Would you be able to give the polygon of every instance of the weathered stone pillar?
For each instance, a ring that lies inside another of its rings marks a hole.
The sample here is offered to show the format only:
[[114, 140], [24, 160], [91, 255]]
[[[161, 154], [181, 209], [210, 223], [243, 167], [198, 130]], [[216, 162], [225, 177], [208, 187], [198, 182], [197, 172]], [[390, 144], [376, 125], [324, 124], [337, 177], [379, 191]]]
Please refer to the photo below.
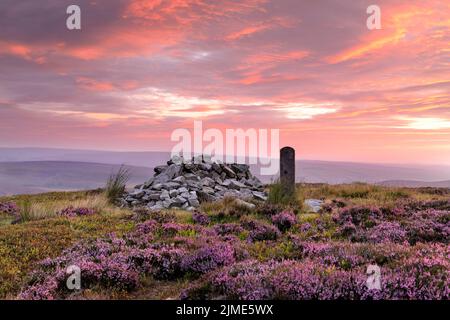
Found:
[[292, 195], [295, 191], [295, 150], [290, 147], [283, 147], [280, 151], [280, 182], [284, 191], [286, 195]]

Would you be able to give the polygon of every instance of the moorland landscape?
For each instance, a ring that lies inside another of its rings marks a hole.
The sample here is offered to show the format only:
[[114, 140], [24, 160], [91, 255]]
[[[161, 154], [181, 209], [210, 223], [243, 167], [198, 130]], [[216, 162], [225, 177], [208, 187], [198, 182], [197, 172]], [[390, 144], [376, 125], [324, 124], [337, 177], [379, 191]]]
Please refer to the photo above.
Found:
[[[0, 298], [5, 299], [312, 299], [449, 299], [449, 272], [450, 190], [446, 188], [420, 188], [390, 187], [361, 183], [336, 185], [320, 184], [297, 184], [294, 197], [285, 197], [278, 182], [264, 186], [267, 201], [253, 198], [242, 201], [227, 195], [215, 201], [204, 201], [196, 208], [163, 207], [155, 209], [142, 204], [134, 206], [124, 205], [129, 193], [125, 192], [126, 171], [120, 171], [111, 176], [103, 189], [73, 192], [55, 192], [32, 195], [5, 196], [0, 198]], [[68, 275], [65, 271], [70, 264], [81, 268], [81, 290], [69, 290], [66, 285]], [[367, 286], [367, 265], [377, 264], [381, 271], [381, 289], [369, 290]], [[319, 207], [311, 205], [311, 198], [319, 202]], [[208, 183], [206, 178], [198, 184]]]
[[[46, 310], [46, 317], [80, 310], [70, 300], [114, 300], [98, 310], [129, 316], [141, 306], [145, 315], [160, 311], [166, 316], [182, 305], [204, 311], [219, 300], [241, 317], [253, 306], [274, 307], [274, 317], [291, 311], [302, 316], [309, 305], [316, 316], [324, 309], [336, 317], [339, 305], [344, 316], [391, 315], [376, 303], [354, 303], [347, 300], [450, 300], [450, 1], [432, 0], [144, 0], [0, 0], [0, 304], [12, 306], [12, 314], [31, 308], [16, 305], [50, 306], [25, 300], [62, 300]], [[402, 314], [435, 311], [446, 304], [433, 302], [433, 306], [405, 304]], [[178, 300], [173, 302], [126, 302], [126, 308], [118, 300]], [[63, 313], [55, 311], [56, 304], [63, 306]], [[334, 300], [317, 304], [309, 300]]]

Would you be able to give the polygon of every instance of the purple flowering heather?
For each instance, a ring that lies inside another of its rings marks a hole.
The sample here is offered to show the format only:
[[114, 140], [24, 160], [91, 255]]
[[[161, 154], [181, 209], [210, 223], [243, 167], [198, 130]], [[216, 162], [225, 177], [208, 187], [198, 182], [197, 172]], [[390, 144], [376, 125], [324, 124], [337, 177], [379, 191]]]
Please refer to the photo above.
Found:
[[[304, 257], [301, 261], [290, 260], [261, 262], [256, 260], [249, 260], [235, 264], [220, 270], [208, 279], [208, 286], [202, 286], [209, 289], [209, 298], [219, 295], [229, 299], [257, 300], [262, 299], [318, 299], [322, 300], [341, 299], [448, 299], [450, 292], [448, 286], [449, 267], [448, 254], [448, 248], [442, 245], [434, 245], [430, 247], [411, 248], [410, 255], [399, 259], [400, 264], [381, 267], [381, 289], [368, 290], [366, 283], [367, 278], [366, 269], [368, 263], [363, 256], [356, 257], [354, 254], [366, 252], [363, 245], [340, 244], [336, 246], [332, 244], [305, 244]], [[353, 255], [352, 261], [360, 260], [348, 268], [338, 267], [330, 268], [330, 261], [339, 261], [340, 257]], [[184, 298], [189, 298], [191, 294], [195, 294], [195, 290], [187, 290], [183, 294]], [[387, 249], [393, 247], [382, 245]]]
[[287, 260], [281, 262], [271, 261], [262, 263], [254, 260], [251, 260], [230, 266], [211, 280], [212, 287], [219, 294], [223, 294], [229, 299], [257, 300], [264, 299], [331, 299], [346, 298], [359, 299], [366, 290], [364, 274], [358, 277], [356, 275], [341, 271], [329, 271], [327, 272], [315, 263], [309, 262], [300, 263], [295, 261]]
[[62, 216], [70, 217], [83, 216], [92, 215], [96, 213], [94, 209], [88, 208], [78, 207], [80, 208], [75, 208], [72, 206], [70, 206], [58, 212], [57, 215]]
[[242, 222], [242, 226], [249, 231], [248, 241], [252, 242], [256, 241], [275, 240], [279, 238], [281, 234], [279, 230], [275, 226], [255, 220], [246, 219]]
[[64, 251], [61, 256], [54, 259], [46, 259], [41, 262], [42, 271], [35, 272], [31, 275], [29, 286], [25, 288], [19, 296], [19, 298], [26, 299], [55, 299], [64, 294], [65, 290], [65, 282], [68, 276], [66, 273], [66, 268], [71, 265], [77, 265], [81, 270], [83, 288], [87, 288], [99, 285], [103, 287], [121, 290], [133, 290], [139, 285], [139, 275], [134, 265], [130, 263], [128, 252], [129, 250], [124, 240], [111, 235], [109, 239], [81, 242], [74, 246]]
[[[372, 243], [391, 242], [395, 242], [400, 243], [406, 241], [412, 244], [420, 242], [436, 242], [449, 243], [450, 235], [450, 215], [448, 210], [442, 210], [430, 209], [419, 211], [410, 211], [414, 209], [404, 210], [413, 204], [409, 204], [402, 207], [395, 207], [391, 209], [384, 208], [380, 209], [372, 207], [353, 207], [341, 209], [338, 214], [333, 216], [334, 221], [338, 224], [337, 234], [350, 240], [356, 242], [368, 242]], [[414, 203], [414, 208], [419, 208], [433, 205], [438, 206], [445, 206], [446, 202]]]
[[367, 290], [365, 285], [366, 275], [354, 272], [350, 272], [338, 270], [326, 270], [312, 261], [307, 261], [301, 264], [293, 261], [285, 261], [274, 266], [272, 271], [273, 275], [269, 276], [268, 280], [274, 288], [273, 298], [282, 299], [306, 300], [315, 299], [325, 300], [338, 299], [345, 299], [349, 300], [360, 299]]
[[422, 201], [418, 201], [410, 202], [405, 204], [405, 210], [409, 212], [414, 211], [422, 211], [426, 210], [431, 209], [446, 211], [450, 211], [450, 199], [446, 200], [440, 200]]
[[55, 300], [55, 293], [58, 288], [58, 283], [56, 279], [52, 279], [48, 278], [43, 282], [38, 284], [34, 284], [28, 287], [19, 294], [18, 298], [22, 300]]
[[338, 232], [343, 236], [347, 238], [351, 238], [352, 237], [357, 233], [357, 229], [355, 225], [352, 222], [348, 221], [344, 223], [338, 228]]
[[123, 236], [126, 241], [128, 246], [143, 249], [147, 248], [157, 235], [157, 233], [160, 229], [160, 225], [154, 220], [148, 220], [136, 225], [134, 230]]
[[263, 221], [247, 217], [241, 218], [241, 225], [244, 229], [249, 231], [249, 235], [248, 240], [251, 241], [275, 240], [280, 237], [281, 233], [276, 227]]
[[222, 236], [229, 235], [237, 235], [244, 231], [244, 230], [239, 224], [233, 223], [225, 223], [223, 224], [218, 224], [214, 225], [214, 229], [216, 232], [218, 234]]
[[418, 242], [436, 242], [449, 243], [450, 237], [450, 211], [443, 211], [431, 209], [417, 212], [412, 215], [410, 220], [405, 223], [410, 243], [414, 244]]
[[380, 209], [374, 206], [370, 207], [362, 206], [354, 206], [350, 207], [346, 207], [339, 210], [338, 214], [333, 217], [337, 223], [342, 225], [346, 223], [352, 223], [356, 226], [370, 227], [375, 225], [378, 219], [382, 218], [382, 213]]
[[[254, 300], [259, 300], [270, 299], [273, 295], [273, 287], [265, 285], [264, 280], [272, 266], [273, 262], [270, 262], [262, 264], [258, 261], [254, 260], [248, 260], [243, 262], [233, 265], [220, 272], [211, 279], [210, 283], [215, 291], [219, 294], [223, 294], [229, 299]], [[189, 292], [185, 292], [188, 296]]]
[[387, 219], [395, 219], [404, 217], [408, 215], [408, 211], [405, 210], [405, 207], [400, 205], [392, 208], [383, 207], [381, 208], [380, 209], [384, 218]]
[[197, 211], [196, 211], [192, 214], [193, 222], [201, 225], [207, 225], [210, 223], [210, 219], [208, 215]]
[[359, 254], [360, 247], [357, 245], [349, 244], [331, 243], [321, 242], [313, 243], [315, 242], [297, 241], [294, 238], [294, 245], [296, 249], [300, 254], [301, 258], [314, 259], [318, 263], [325, 266], [332, 266], [340, 269], [347, 270], [364, 265], [370, 262], [370, 260], [366, 259]]
[[271, 218], [273, 224], [277, 226], [280, 231], [284, 232], [291, 228], [291, 227], [297, 223], [297, 219], [296, 216], [293, 212], [289, 211], [284, 211], [280, 213], [275, 215]]
[[[152, 275], [155, 279], [170, 280], [182, 277], [187, 273], [191, 275], [200, 275], [231, 264], [238, 259], [247, 259], [247, 252], [239, 247], [237, 239], [229, 239], [225, 242], [211, 229], [202, 233], [201, 237], [185, 237], [186, 241], [181, 241], [182, 237], [178, 236], [177, 245], [162, 242], [152, 243], [154, 231], [161, 229], [159, 223], [153, 220], [148, 220], [136, 226], [135, 230], [119, 238], [112, 234], [103, 239], [82, 241], [68, 249], [64, 250], [61, 255], [53, 259], [47, 258], [39, 263], [39, 268], [30, 274], [28, 284], [18, 297], [24, 299], [58, 299], [63, 298], [72, 293], [65, 290], [65, 282], [68, 276], [65, 271], [69, 265], [75, 265], [81, 268], [82, 284], [82, 289], [97, 287], [126, 291], [135, 290], [140, 284], [140, 276], [145, 275]], [[163, 226], [168, 230], [183, 230], [189, 226], [172, 223], [167, 223]]]
[[174, 222], [167, 222], [169, 223], [164, 223], [162, 226], [162, 231], [165, 236], [173, 236], [175, 235], [179, 232], [185, 230], [191, 229], [191, 227], [190, 226]]
[[306, 222], [301, 224], [299, 230], [300, 228], [300, 232], [304, 233], [307, 232], [312, 229], [312, 225], [310, 223]]
[[267, 225], [261, 225], [256, 228], [257, 229], [251, 230], [249, 235], [248, 240], [253, 242], [256, 241], [260, 241], [275, 240], [280, 237], [280, 233], [279, 230], [274, 227]]
[[258, 205], [256, 210], [258, 214], [268, 217], [270, 217], [279, 213], [283, 211], [283, 206], [275, 204], [265, 202], [263, 203]]
[[338, 210], [347, 206], [348, 204], [346, 200], [338, 199], [334, 199], [329, 202], [324, 203], [321, 208], [320, 212], [325, 213], [332, 213], [337, 210]]
[[366, 237], [368, 242], [375, 243], [389, 242], [402, 243], [407, 240], [407, 232], [403, 229], [399, 223], [395, 222], [383, 222], [370, 229], [366, 233]]
[[219, 267], [229, 265], [235, 262], [235, 252], [234, 248], [230, 245], [225, 243], [216, 243], [201, 248], [191, 254], [185, 256], [182, 262], [182, 269], [187, 272], [195, 274], [203, 274], [216, 269]]
[[197, 235], [202, 236], [209, 237], [213, 237], [217, 236], [217, 234], [215, 230], [206, 226], [200, 225], [194, 225], [192, 228], [195, 232]]
[[157, 247], [144, 249], [135, 249], [131, 251], [128, 257], [128, 261], [132, 263], [140, 272], [153, 275], [157, 279], [173, 279], [182, 275], [181, 262], [186, 252], [185, 250], [168, 246]]
[[0, 213], [2, 213], [15, 216], [19, 213], [19, 209], [15, 202], [1, 202], [0, 205]]
[[[82, 241], [61, 253], [58, 257], [43, 260], [31, 274], [19, 297], [23, 299], [57, 299], [75, 297], [78, 293], [66, 290], [65, 282], [68, 275], [64, 272], [69, 265], [78, 265], [82, 272], [82, 290], [99, 288], [126, 291], [136, 290], [148, 276], [167, 281], [183, 278], [193, 280], [192, 286], [182, 293], [184, 298], [269, 299], [450, 299], [449, 278], [449, 211], [445, 209], [446, 202], [414, 204], [414, 208], [403, 202], [394, 207], [386, 208], [355, 206], [340, 208], [334, 203], [331, 215], [324, 213], [314, 222], [300, 224], [298, 229], [306, 234], [288, 233], [282, 237], [280, 231], [286, 231], [296, 223], [295, 215], [288, 211], [280, 211], [265, 216], [263, 220], [242, 217], [240, 223], [222, 223], [211, 226], [208, 216], [198, 213], [193, 214], [194, 225], [178, 223], [170, 216], [166, 217], [146, 215], [139, 220], [150, 219], [144, 221], [122, 237], [110, 235], [98, 240]], [[369, 290], [366, 285], [367, 275], [367, 266], [376, 263], [381, 269], [381, 290]], [[267, 245], [253, 242], [265, 240], [273, 241]], [[248, 242], [242, 241], [242, 236], [248, 235]]]
[[141, 223], [136, 226], [135, 231], [137, 233], [142, 233], [146, 234], [153, 233], [158, 229], [158, 223], [154, 220], [148, 220], [146, 221]]

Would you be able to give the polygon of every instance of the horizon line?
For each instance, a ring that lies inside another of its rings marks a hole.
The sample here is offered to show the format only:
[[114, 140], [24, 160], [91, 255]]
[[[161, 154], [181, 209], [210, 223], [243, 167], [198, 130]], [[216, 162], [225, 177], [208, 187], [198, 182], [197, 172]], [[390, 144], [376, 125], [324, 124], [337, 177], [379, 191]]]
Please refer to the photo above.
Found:
[[[43, 149], [58, 150], [77, 151], [100, 152], [127, 153], [144, 153], [148, 152], [161, 153], [170, 153], [170, 151], [162, 150], [136, 150], [102, 149], [82, 148], [60, 147], [31, 146], [13, 147], [0, 145], [0, 149], [13, 149], [17, 150], [22, 149]], [[325, 162], [342, 163], [365, 164], [377, 165], [402, 166], [424, 166], [428, 167], [433, 166], [439, 166], [446, 167], [450, 168], [450, 164], [438, 163], [410, 163], [388, 162], [366, 162], [347, 160], [328, 160], [313, 158], [301, 158], [295, 157], [296, 161], [308, 161]], [[246, 156], [246, 160], [250, 157]], [[270, 158], [273, 159], [279, 159], [277, 158]]]

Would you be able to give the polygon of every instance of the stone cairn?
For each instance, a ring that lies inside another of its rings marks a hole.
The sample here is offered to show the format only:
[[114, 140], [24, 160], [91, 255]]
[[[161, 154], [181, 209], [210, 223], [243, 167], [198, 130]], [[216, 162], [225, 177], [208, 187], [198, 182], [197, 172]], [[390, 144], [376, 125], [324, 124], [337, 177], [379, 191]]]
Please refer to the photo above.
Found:
[[243, 200], [248, 199], [267, 200], [267, 195], [264, 191], [264, 187], [260, 180], [251, 174], [249, 166], [245, 164], [224, 164], [217, 161], [212, 161], [210, 156], [195, 156], [191, 161], [185, 161], [182, 157], [174, 156], [164, 165], [154, 167], [155, 175], [142, 185], [137, 185], [133, 191], [125, 195], [122, 203], [127, 206], [145, 206], [151, 210], [160, 210], [164, 208], [179, 208], [191, 211], [200, 206], [200, 203], [216, 201], [227, 197], [231, 197]]

